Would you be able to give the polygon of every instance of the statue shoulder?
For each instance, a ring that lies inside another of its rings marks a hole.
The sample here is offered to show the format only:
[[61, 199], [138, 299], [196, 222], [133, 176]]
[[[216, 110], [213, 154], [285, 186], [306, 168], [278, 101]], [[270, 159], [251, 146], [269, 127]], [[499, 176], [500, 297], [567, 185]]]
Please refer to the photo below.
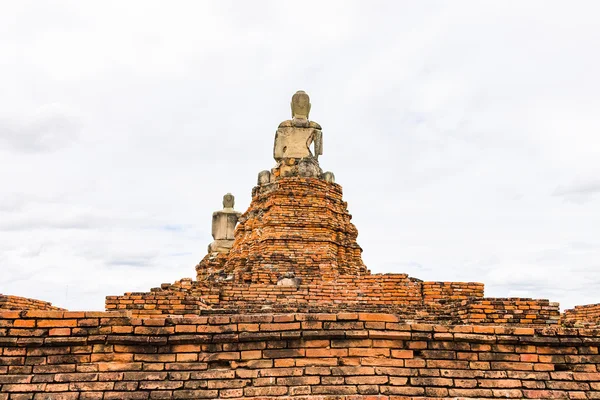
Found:
[[309, 121], [305, 119], [304, 120], [300, 119], [297, 119], [293, 120], [287, 120], [280, 123], [278, 127], [280, 128], [291, 127], [308, 127], [316, 129], [322, 129], [320, 125], [317, 123], [313, 121]]

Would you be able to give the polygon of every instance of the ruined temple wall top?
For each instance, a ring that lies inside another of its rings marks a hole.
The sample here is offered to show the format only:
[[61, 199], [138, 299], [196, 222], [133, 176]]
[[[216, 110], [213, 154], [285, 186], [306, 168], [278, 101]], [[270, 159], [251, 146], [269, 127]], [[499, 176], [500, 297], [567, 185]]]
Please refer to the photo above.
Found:
[[63, 310], [63, 309], [52, 305], [52, 303], [40, 300], [16, 296], [0, 294], [0, 309], [9, 310], [26, 310], [24, 309], [33, 310]]

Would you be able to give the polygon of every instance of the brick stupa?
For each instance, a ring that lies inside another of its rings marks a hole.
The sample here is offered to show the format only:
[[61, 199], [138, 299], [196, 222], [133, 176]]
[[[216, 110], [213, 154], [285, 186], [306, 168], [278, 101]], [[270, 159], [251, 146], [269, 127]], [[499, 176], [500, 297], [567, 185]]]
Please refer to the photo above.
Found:
[[293, 119], [281, 123], [275, 137], [274, 156], [277, 164], [272, 170], [259, 172], [258, 185], [252, 190], [252, 201], [250, 207], [239, 219], [232, 248], [215, 259], [216, 254], [210, 252], [197, 267], [198, 280], [204, 280], [223, 275], [230, 276], [234, 282], [274, 284], [293, 278], [306, 283], [317, 281], [331, 281], [345, 275], [363, 276], [369, 273], [361, 259], [362, 250], [356, 241], [358, 231], [350, 221], [351, 217], [342, 198], [342, 187], [334, 182], [334, 175], [329, 172], [323, 173], [319, 165], [318, 158], [322, 151], [322, 128], [316, 123], [307, 119], [310, 106], [307, 93], [299, 92], [294, 95], [292, 103]]

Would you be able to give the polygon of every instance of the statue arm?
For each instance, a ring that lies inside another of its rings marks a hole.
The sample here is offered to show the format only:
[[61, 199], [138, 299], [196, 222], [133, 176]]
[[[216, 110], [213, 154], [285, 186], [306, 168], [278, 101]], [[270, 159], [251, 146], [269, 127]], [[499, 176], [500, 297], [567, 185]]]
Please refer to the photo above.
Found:
[[315, 129], [314, 134], [314, 141], [315, 157], [318, 158], [318, 156], [323, 154], [323, 149], [322, 132], [321, 130]]
[[218, 220], [218, 213], [216, 212], [214, 212], [212, 216], [212, 225], [211, 234], [214, 240], [218, 239], [216, 237], [215, 238], [218, 227], [217, 228]]
[[292, 125], [290, 121], [285, 121], [280, 124], [280, 128], [277, 129], [275, 136], [273, 148], [273, 155], [274, 159], [278, 162], [285, 156], [285, 147], [282, 142], [285, 138], [285, 128], [290, 128], [288, 127]]
[[277, 154], [277, 147], [279, 132], [279, 128], [276, 132], [274, 141], [273, 150], [273, 156], [276, 161], [278, 161], [279, 158]]

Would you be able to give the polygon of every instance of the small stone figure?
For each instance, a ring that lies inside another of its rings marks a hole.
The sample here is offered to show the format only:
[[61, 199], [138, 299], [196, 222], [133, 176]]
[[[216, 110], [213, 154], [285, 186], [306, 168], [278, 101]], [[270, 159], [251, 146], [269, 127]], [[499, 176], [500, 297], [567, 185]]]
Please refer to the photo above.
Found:
[[234, 241], [234, 233], [236, 225], [241, 214], [233, 209], [235, 202], [234, 196], [228, 193], [223, 196], [223, 210], [215, 211], [212, 218], [212, 234], [214, 241], [209, 245], [208, 250], [209, 253], [215, 252], [228, 253], [232, 246]]
[[264, 185], [269, 183], [271, 179], [271, 175], [270, 171], [266, 170], [262, 171], [258, 174], [258, 185]]
[[324, 173], [323, 172], [322, 179], [329, 183], [335, 183], [335, 176], [333, 173], [333, 172], [328, 171]]

